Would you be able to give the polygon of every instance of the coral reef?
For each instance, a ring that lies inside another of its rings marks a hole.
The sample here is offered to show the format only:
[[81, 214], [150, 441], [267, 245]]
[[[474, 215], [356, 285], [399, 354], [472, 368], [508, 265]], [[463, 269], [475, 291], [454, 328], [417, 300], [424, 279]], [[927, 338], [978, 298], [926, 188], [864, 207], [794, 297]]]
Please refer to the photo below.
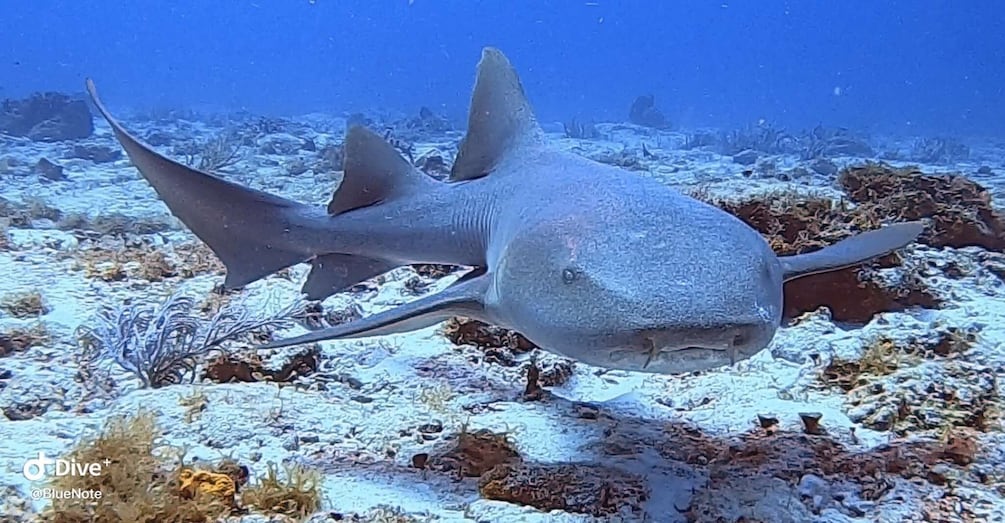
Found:
[[580, 122], [573, 118], [570, 121], [563, 123], [563, 130], [566, 137], [576, 139], [596, 139], [601, 137], [600, 133], [597, 129], [595, 123], [586, 123]]
[[137, 278], [151, 282], [155, 282], [177, 277], [188, 278], [202, 274], [223, 274], [224, 266], [212, 252], [201, 242], [192, 242], [177, 244], [169, 249], [159, 248], [144, 244], [110, 242], [106, 237], [103, 243], [95, 245], [84, 242], [76, 249], [60, 255], [73, 260], [75, 269], [82, 270], [88, 277], [108, 282], [121, 281]]
[[929, 219], [933, 222], [922, 236], [920, 242], [936, 247], [957, 247], [976, 246], [998, 251], [1005, 249], [1005, 215], [993, 207], [990, 193], [981, 185], [958, 174], [941, 176], [926, 174], [915, 168], [898, 169], [882, 163], [868, 163], [862, 166], [846, 168], [838, 177], [838, 182], [857, 206], [857, 215], [867, 214], [897, 221]]
[[907, 157], [912, 161], [931, 164], [951, 164], [970, 159], [970, 147], [954, 139], [946, 137], [936, 137], [934, 138], [919, 138], [912, 143]]
[[600, 517], [610, 517], [615, 516], [640, 518], [644, 512], [642, 506], [651, 494], [643, 478], [611, 467], [589, 464], [570, 464], [544, 465], [519, 462], [497, 466], [481, 477], [479, 481], [479, 491], [484, 498], [504, 501], [531, 506], [543, 511], [560, 510]]
[[664, 129], [670, 126], [663, 113], [656, 107], [654, 95], [649, 95], [640, 95], [634, 100], [630, 108], [628, 118], [631, 123], [645, 127], [649, 127], [659, 129]]
[[49, 313], [50, 309], [46, 301], [40, 293], [36, 291], [27, 291], [16, 293], [8, 294], [0, 298], [0, 310], [13, 317], [22, 319], [27, 318], [35, 318]]
[[7, 99], [0, 103], [0, 132], [14, 136], [25, 137], [37, 142], [52, 142], [85, 138], [93, 135], [94, 127], [92, 117], [87, 104], [82, 100], [75, 100], [64, 94], [52, 92], [34, 94], [28, 98], [19, 100]]
[[231, 504], [213, 495], [203, 495], [201, 488], [191, 492], [183, 492], [181, 478], [191, 473], [184, 466], [171, 471], [171, 467], [165, 465], [163, 456], [158, 454], [171, 450], [160, 447], [158, 440], [161, 431], [151, 414], [145, 412], [131, 418], [113, 418], [107, 424], [103, 432], [92, 439], [82, 441], [68, 456], [80, 463], [103, 463], [106, 459], [111, 461], [98, 476], [84, 475], [59, 476], [51, 486], [64, 490], [77, 489], [89, 491], [99, 491], [103, 494], [96, 499], [56, 499], [42, 516], [43, 522], [58, 523], [189, 523], [216, 519], [231, 513]]
[[[892, 283], [881, 277], [876, 268], [901, 266], [898, 256], [893, 256], [873, 263], [805, 277], [786, 283], [784, 289], [785, 317], [792, 318], [827, 306], [834, 320], [861, 323], [867, 322], [878, 313], [903, 310], [913, 307], [937, 308], [942, 300], [927, 288], [922, 278], [909, 268], [903, 271], [898, 282]], [[824, 197], [789, 193], [773, 193], [740, 199], [720, 199], [696, 192], [696, 197], [707, 201], [736, 216], [763, 234], [778, 255], [788, 255], [808, 252], [839, 241], [857, 232], [878, 227], [881, 223], [879, 216]]]
[[701, 432], [687, 426], [669, 425], [666, 442], [660, 446], [661, 452], [677, 460], [698, 465], [708, 470], [710, 482], [696, 493], [686, 514], [688, 521], [735, 521], [738, 516], [745, 520], [777, 521], [778, 514], [763, 493], [783, 490], [787, 484], [804, 492], [811, 483], [823, 484], [843, 483], [855, 490], [854, 495], [835, 501], [827, 486], [820, 494], [811, 493], [801, 502], [810, 504], [806, 517], [819, 513], [820, 509], [837, 501], [845, 511], [857, 517], [864, 517], [876, 501], [890, 493], [899, 479], [944, 485], [948, 478], [972, 462], [977, 451], [973, 436], [965, 431], [951, 433], [940, 441], [927, 440], [921, 441], [896, 440], [867, 451], [851, 450], [828, 436], [799, 433], [781, 430], [755, 430], [726, 441], [711, 439]]
[[318, 472], [297, 465], [285, 466], [285, 479], [280, 478], [277, 468], [274, 464], [270, 464], [265, 477], [243, 489], [241, 496], [242, 503], [264, 513], [282, 515], [297, 521], [304, 520], [320, 508], [322, 500], [320, 489], [321, 478]]
[[196, 379], [196, 365], [202, 362], [214, 351], [223, 350], [223, 344], [264, 329], [287, 324], [289, 320], [303, 305], [296, 302], [273, 314], [257, 318], [245, 304], [233, 305], [219, 311], [208, 321], [202, 319], [194, 311], [195, 299], [181, 294], [173, 294], [163, 303], [156, 307], [127, 304], [103, 307], [96, 315], [92, 323], [79, 326], [76, 335], [81, 348], [79, 365], [95, 370], [101, 362], [110, 360], [138, 378], [144, 387], [159, 387]]
[[451, 472], [460, 477], [480, 477], [499, 465], [520, 461], [520, 456], [507, 436], [483, 429], [471, 432], [464, 428], [456, 437], [456, 441], [453, 447], [439, 454], [429, 458], [426, 468], [443, 472]]
[[15, 352], [21, 352], [27, 350], [32, 347], [39, 346], [48, 343], [52, 337], [50, 333], [44, 324], [40, 323], [29, 328], [16, 328], [4, 331], [0, 331], [0, 357], [6, 356]]
[[995, 372], [990, 367], [966, 360], [977, 339], [976, 333], [947, 330], [933, 336], [899, 341], [886, 338], [879, 339], [870, 344], [859, 358], [854, 360], [835, 358], [821, 370], [820, 378], [824, 384], [838, 387], [847, 393], [850, 410], [848, 414], [851, 420], [876, 430], [894, 432], [902, 436], [930, 431], [941, 433], [947, 430], [964, 427], [984, 432], [993, 426], [992, 419], [997, 415], [998, 387]]
[[[133, 217], [118, 213], [97, 214], [92, 216], [78, 213], [67, 213], [61, 215], [56, 225], [59, 229], [78, 232], [83, 236], [93, 239], [112, 237], [122, 237], [160, 233], [176, 229], [177, 220], [170, 216], [144, 217]], [[193, 247], [197, 249], [201, 246], [202, 250], [209, 252], [208, 248], [201, 243]], [[178, 246], [185, 248], [186, 243]]]
[[[846, 129], [822, 127], [792, 134], [765, 121], [734, 131], [671, 132], [651, 97], [640, 97], [638, 125], [568, 121], [556, 147], [680, 186], [714, 187], [730, 197], [698, 196], [738, 216], [763, 234], [779, 254], [805, 253], [891, 222], [921, 218], [928, 224], [920, 243], [871, 263], [786, 283], [786, 324], [767, 354], [710, 372], [661, 377], [598, 369], [544, 352], [518, 333], [465, 318], [451, 318], [437, 336], [428, 331], [283, 349], [247, 350], [283, 327], [322, 329], [375, 313], [444, 285], [464, 268], [427, 263], [369, 280], [323, 302], [297, 302], [301, 266], [242, 290], [223, 290], [221, 262], [167, 212], [106, 132], [79, 142], [48, 144], [0, 135], [0, 260], [10, 275], [0, 297], [28, 289], [25, 281], [46, 282], [41, 309], [27, 301], [0, 313], [0, 412], [4, 436], [74, 460], [114, 459], [108, 474], [89, 483], [80, 478], [56, 486], [101, 489], [104, 501], [62, 499], [37, 516], [16, 473], [0, 489], [0, 520], [128, 522], [279, 521], [370, 521], [396, 523], [451, 520], [778, 521], [868, 520], [997, 521], [1005, 517], [1005, 479], [1000, 388], [1002, 312], [995, 305], [1005, 273], [1002, 213], [991, 202], [1002, 187], [999, 144], [973, 141], [975, 163], [950, 166], [980, 179], [875, 163], [853, 164], [855, 157], [873, 157], [872, 140]], [[136, 134], [207, 170], [249, 167], [238, 181], [323, 206], [318, 184], [329, 189], [342, 176], [344, 118], [320, 114], [285, 119], [172, 111], [129, 122]], [[351, 118], [385, 136], [418, 168], [435, 178], [446, 179], [462, 133], [425, 107], [416, 116]], [[902, 158], [951, 165], [970, 155], [960, 141], [941, 139], [919, 140]], [[298, 303], [274, 315], [259, 310], [263, 288], [281, 293], [277, 304]], [[159, 429], [150, 415], [116, 418], [144, 404], [172, 426]], [[15, 471], [24, 453], [15, 447], [0, 456]], [[103, 435], [78, 439], [111, 417]]]
[[261, 358], [254, 354], [245, 355], [221, 354], [210, 360], [206, 366], [205, 377], [217, 383], [266, 381], [280, 383], [293, 381], [299, 377], [308, 376], [317, 370], [320, 354], [320, 348], [314, 345], [289, 357], [287, 361], [277, 369], [267, 368]]
[[132, 417], [117, 417], [108, 421], [102, 433], [80, 442], [68, 457], [79, 463], [107, 463], [98, 475], [61, 475], [51, 481], [51, 486], [63, 490], [101, 491], [101, 497], [83, 499], [70, 497], [55, 499], [41, 516], [43, 522], [54, 523], [200, 523], [251, 511], [265, 515], [285, 517], [287, 521], [301, 521], [319, 509], [321, 503], [320, 478], [316, 471], [297, 466], [286, 467], [286, 479], [280, 479], [275, 467], [270, 465], [264, 478], [248, 486], [248, 469], [226, 458], [209, 469], [186, 464], [183, 453], [160, 442], [163, 432], [151, 413], [144, 411]]
[[482, 348], [507, 348], [520, 352], [525, 352], [537, 347], [534, 344], [521, 335], [509, 330], [489, 325], [479, 321], [461, 317], [456, 317], [447, 321], [443, 327], [443, 334], [454, 343], [458, 345], [472, 344]]

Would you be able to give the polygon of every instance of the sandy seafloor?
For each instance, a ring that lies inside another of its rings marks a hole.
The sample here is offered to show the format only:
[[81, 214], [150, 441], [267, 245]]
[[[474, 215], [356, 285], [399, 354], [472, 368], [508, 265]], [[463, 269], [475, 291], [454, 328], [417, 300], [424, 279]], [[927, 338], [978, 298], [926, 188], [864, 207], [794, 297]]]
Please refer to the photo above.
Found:
[[[829, 439], [866, 453], [900, 437], [851, 422], [847, 393], [819, 384], [820, 359], [856, 358], [875, 337], [909, 338], [949, 327], [980, 332], [967, 362], [1000, 378], [1005, 360], [1005, 283], [978, 264], [980, 249], [910, 247], [904, 256], [937, 265], [951, 259], [974, 270], [951, 280], [932, 270], [928, 284], [947, 300], [941, 309], [883, 313], [864, 326], [834, 325], [823, 312], [779, 331], [768, 350], [730, 368], [681, 377], [610, 371], [574, 364], [572, 377], [537, 401], [524, 401], [524, 367], [499, 365], [477, 357], [478, 347], [453, 345], [437, 327], [385, 338], [322, 343], [320, 370], [284, 388], [268, 383], [194, 383], [145, 390], [129, 373], [116, 372], [117, 389], [109, 398], [88, 398], [77, 379], [75, 328], [89, 320], [98, 305], [130, 299], [153, 304], [178, 291], [203, 299], [223, 278], [214, 273], [149, 282], [135, 276], [110, 282], [87, 275], [74, 260], [87, 235], [42, 219], [9, 229], [9, 249], [0, 253], [0, 296], [37, 288], [49, 307], [40, 318], [21, 319], [0, 312], [0, 330], [44, 323], [53, 338], [47, 343], [0, 358], [2, 408], [41, 404], [41, 414], [14, 421], [0, 417], [1, 513], [11, 515], [43, 503], [26, 501], [32, 484], [19, 473], [24, 460], [40, 452], [63, 455], [81, 438], [99, 431], [107, 418], [147, 408], [155, 412], [169, 443], [189, 448], [188, 455], [210, 460], [230, 455], [260, 477], [269, 462], [303, 462], [324, 471], [324, 511], [314, 521], [335, 521], [334, 512], [380, 521], [393, 509], [418, 521], [589, 521], [588, 516], [481, 499], [474, 477], [458, 481], [450, 474], [412, 468], [412, 455], [436, 452], [450, 446], [447, 437], [462, 427], [506, 432], [524, 459], [540, 463], [589, 463], [642, 475], [650, 493], [643, 505], [646, 516], [627, 514], [610, 520], [685, 521], [687, 509], [697, 521], [921, 521], [939, 514], [947, 521], [1005, 521], [1005, 449], [1000, 418], [975, 436], [979, 443], [974, 463], [947, 472], [948, 480], [935, 482], [893, 476], [887, 494], [875, 501], [861, 499], [858, 477], [798, 473], [794, 482], [775, 472], [793, 464], [771, 459], [738, 468], [686, 458], [697, 438], [725, 448], [758, 430], [758, 414], [777, 417], [779, 430], [802, 434], [801, 412], [818, 412]], [[47, 144], [0, 136], [0, 157], [16, 158], [15, 167], [0, 176], [0, 196], [13, 202], [43, 201], [65, 213], [122, 214], [139, 219], [169, 216], [167, 209], [125, 158], [100, 164], [70, 156], [71, 142]], [[580, 140], [549, 132], [556, 145], [595, 158], [640, 151], [643, 142], [652, 154], [638, 173], [684, 189], [702, 187], [726, 195], [794, 188], [839, 195], [833, 177], [795, 170], [806, 163], [785, 154], [767, 158], [776, 168], [744, 177], [745, 167], [712, 151], [680, 148], [684, 135], [617, 124], [599, 125], [605, 139]], [[311, 166], [317, 152], [260, 146], [265, 143], [296, 143], [308, 137], [319, 146], [340, 141], [344, 119], [315, 114], [297, 118], [294, 133], [264, 134], [240, 151], [240, 161], [223, 177], [299, 200], [324, 205], [336, 183], [331, 173], [312, 170], [290, 174], [298, 158]], [[978, 144], [965, 164], [920, 166], [926, 172], [961, 172], [989, 188], [1000, 206], [1005, 190], [1005, 142]], [[417, 297], [405, 289], [414, 271], [396, 269], [378, 288], [333, 296], [324, 305], [334, 309], [357, 303], [365, 315]], [[294, 302], [307, 267], [297, 266], [289, 275], [268, 277], [238, 293], [251, 304]], [[126, 125], [144, 137], [155, 130], [180, 139], [208, 138], [221, 129], [213, 124], [166, 119], [125, 118]], [[460, 132], [431, 133], [416, 142], [416, 159], [436, 151], [449, 161], [456, 150]], [[924, 361], [901, 380], [945, 383], [949, 362]], [[153, 245], [192, 242], [195, 237], [177, 225], [173, 230], [142, 236]], [[44, 180], [30, 168], [43, 156], [64, 167], [65, 181]], [[108, 126], [97, 120], [96, 134], [84, 142], [118, 149]], [[204, 394], [203, 412], [190, 419], [181, 398]], [[444, 429], [430, 438], [420, 438], [416, 428], [435, 421]], [[430, 283], [419, 295], [441, 289], [459, 276], [454, 274]], [[966, 373], [948, 386], [964, 391], [970, 380]], [[535, 351], [542, 366], [562, 359]], [[861, 158], [833, 158], [838, 166], [861, 163]], [[905, 438], [939, 437], [937, 433], [920, 431]], [[672, 426], [696, 429], [690, 440]], [[298, 351], [294, 347], [269, 356], [278, 359]], [[803, 172], [782, 182], [776, 173]]]

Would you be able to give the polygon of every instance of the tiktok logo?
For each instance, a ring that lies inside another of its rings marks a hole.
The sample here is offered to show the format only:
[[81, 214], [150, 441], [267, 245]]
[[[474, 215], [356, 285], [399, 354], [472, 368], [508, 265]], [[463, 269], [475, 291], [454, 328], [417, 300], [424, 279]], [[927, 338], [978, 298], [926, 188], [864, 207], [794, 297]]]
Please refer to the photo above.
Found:
[[39, 451], [37, 458], [26, 460], [22, 469], [23, 476], [30, 481], [38, 481], [45, 477], [46, 473], [46, 466], [55, 464], [55, 460], [47, 457], [44, 452]]
[[58, 477], [65, 476], [100, 476], [102, 471], [102, 462], [106, 467], [111, 464], [111, 460], [107, 459], [100, 463], [83, 463], [72, 460], [54, 459], [47, 457], [45, 453], [40, 451], [37, 458], [26, 460], [22, 468], [23, 476], [30, 481], [37, 481], [45, 478], [48, 472], [47, 467], [54, 464], [54, 476]]

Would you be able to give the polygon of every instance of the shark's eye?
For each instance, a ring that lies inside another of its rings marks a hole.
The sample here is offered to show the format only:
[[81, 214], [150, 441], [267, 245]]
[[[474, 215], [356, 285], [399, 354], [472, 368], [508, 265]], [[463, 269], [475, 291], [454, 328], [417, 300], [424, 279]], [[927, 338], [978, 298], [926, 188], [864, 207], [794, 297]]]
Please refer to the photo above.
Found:
[[567, 268], [562, 271], [562, 279], [564, 283], [569, 284], [573, 283], [577, 279], [578, 275], [576, 271], [572, 269]]

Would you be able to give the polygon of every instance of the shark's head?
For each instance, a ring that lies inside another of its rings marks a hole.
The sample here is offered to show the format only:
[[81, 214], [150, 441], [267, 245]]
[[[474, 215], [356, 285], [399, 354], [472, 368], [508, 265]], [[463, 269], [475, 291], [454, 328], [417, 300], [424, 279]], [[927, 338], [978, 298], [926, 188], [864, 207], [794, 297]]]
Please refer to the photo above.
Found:
[[726, 214], [685, 198], [642, 211], [631, 204], [632, 192], [620, 188], [609, 197], [577, 201], [574, 210], [565, 207], [514, 236], [500, 256], [488, 302], [507, 312], [506, 324], [519, 325], [522, 333], [543, 348], [586, 363], [606, 368], [671, 374], [714, 368], [748, 358], [767, 346], [781, 321], [782, 269], [776, 256], [757, 233]]

